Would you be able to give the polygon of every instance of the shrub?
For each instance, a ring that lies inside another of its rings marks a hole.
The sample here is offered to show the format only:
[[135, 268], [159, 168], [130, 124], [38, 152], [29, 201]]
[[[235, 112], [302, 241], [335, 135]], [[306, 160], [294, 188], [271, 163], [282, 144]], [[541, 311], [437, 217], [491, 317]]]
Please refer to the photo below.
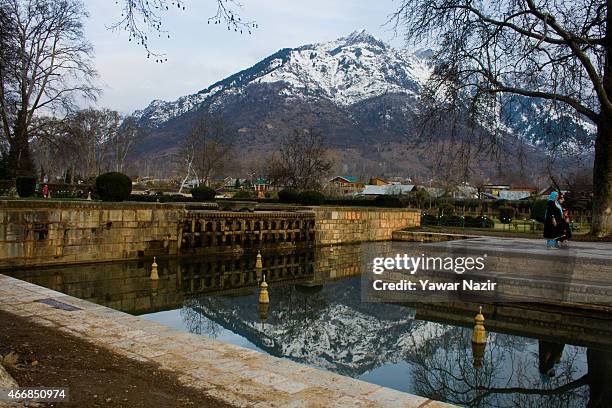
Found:
[[470, 216], [469, 215], [464, 217], [464, 223], [465, 227], [469, 228], [480, 227], [482, 226], [482, 222], [481, 221], [479, 222], [476, 217]]
[[438, 217], [435, 216], [430, 214], [426, 214], [421, 216], [421, 225], [424, 226], [430, 226], [437, 225], [438, 223]]
[[235, 199], [249, 199], [253, 198], [253, 194], [249, 191], [245, 190], [240, 190], [232, 197]]
[[99, 175], [96, 179], [96, 192], [100, 199], [104, 201], [123, 201], [129, 199], [132, 189], [132, 181], [127, 175], [117, 172], [110, 172]]
[[463, 221], [461, 217], [456, 215], [452, 215], [448, 216], [442, 216], [441, 221], [442, 225], [448, 226], [459, 227], [463, 226]]
[[540, 222], [544, 222], [544, 217], [547, 204], [547, 200], [538, 200], [533, 203], [531, 210], [530, 217], [530, 218], [534, 219]]
[[388, 207], [401, 207], [402, 204], [400, 198], [396, 196], [390, 195], [380, 195], [375, 198], [375, 202], [377, 206]]
[[510, 224], [512, 220], [515, 216], [516, 212], [515, 208], [514, 208], [510, 206], [502, 206], [498, 208], [499, 217], [502, 223], [506, 224]]
[[36, 178], [32, 176], [23, 176], [16, 178], [16, 188], [19, 196], [24, 198], [32, 196], [34, 194], [36, 186]]
[[494, 226], [494, 222], [489, 218], [479, 216], [475, 218], [475, 222], [479, 228], [493, 228]]
[[278, 192], [278, 198], [281, 202], [286, 203], [297, 203], [299, 199], [299, 194], [296, 190], [292, 189], [284, 189]]
[[214, 199], [216, 194], [215, 190], [206, 186], [200, 186], [193, 188], [191, 191], [192, 197], [197, 200], [204, 201], [210, 201]]
[[325, 196], [321, 192], [315, 191], [304, 191], [299, 193], [298, 200], [300, 204], [305, 205], [322, 205], [325, 201]]
[[441, 203], [438, 208], [440, 216], [449, 216], [454, 214], [455, 209], [453, 205], [449, 203]]

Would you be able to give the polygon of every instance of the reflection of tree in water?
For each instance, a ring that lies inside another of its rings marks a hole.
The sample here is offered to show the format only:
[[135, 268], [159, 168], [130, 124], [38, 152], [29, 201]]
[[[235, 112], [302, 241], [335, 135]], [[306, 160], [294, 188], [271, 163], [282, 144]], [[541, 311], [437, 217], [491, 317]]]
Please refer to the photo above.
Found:
[[[304, 326], [304, 322], [313, 322], [319, 320], [329, 303], [326, 295], [322, 292], [320, 287], [305, 287], [297, 285], [289, 285], [277, 288], [272, 288], [274, 300], [270, 309], [272, 315], [275, 321], [282, 321], [287, 334], [290, 337], [303, 332]], [[313, 329], [312, 325], [307, 328]]]
[[537, 350], [525, 352], [520, 350], [531, 349], [523, 338], [493, 333], [489, 334], [482, 366], [474, 369], [471, 345], [472, 329], [457, 327], [450, 331], [433, 336], [419, 348], [413, 349], [406, 358], [413, 367], [412, 376], [413, 388], [416, 393], [437, 400], [443, 400], [460, 405], [482, 407], [581, 407], [586, 406], [588, 399], [586, 376], [575, 379], [581, 374], [577, 372], [578, 360], [584, 357], [584, 350], [576, 347], [566, 347], [562, 357], [555, 370], [555, 377], [545, 379], [538, 370], [539, 358]]
[[213, 338], [217, 338], [223, 329], [223, 327], [196, 310], [193, 308], [186, 305], [190, 301], [186, 301], [184, 307], [180, 310], [180, 314], [189, 332], [200, 335], [205, 335]]

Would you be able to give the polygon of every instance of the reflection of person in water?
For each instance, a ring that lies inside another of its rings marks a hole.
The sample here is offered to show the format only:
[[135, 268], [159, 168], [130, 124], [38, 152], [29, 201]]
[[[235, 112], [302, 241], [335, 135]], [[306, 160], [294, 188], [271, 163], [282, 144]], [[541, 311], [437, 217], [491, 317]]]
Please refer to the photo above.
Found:
[[547, 382], [555, 376], [555, 366], [560, 362], [565, 344], [560, 344], [539, 340], [538, 345], [539, 343], [539, 371], [544, 381]]

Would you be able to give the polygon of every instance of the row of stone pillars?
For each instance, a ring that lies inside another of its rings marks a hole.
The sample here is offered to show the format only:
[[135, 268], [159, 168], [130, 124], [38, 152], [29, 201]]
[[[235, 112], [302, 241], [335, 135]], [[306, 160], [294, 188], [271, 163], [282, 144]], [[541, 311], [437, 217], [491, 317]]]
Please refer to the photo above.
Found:
[[211, 292], [257, 286], [261, 279], [261, 274], [265, 274], [267, 282], [272, 282], [305, 278], [312, 278], [314, 274], [314, 251], [297, 254], [276, 254], [264, 256], [263, 266], [259, 271], [254, 268], [254, 259], [248, 258], [234, 261], [230, 260], [206, 262], [180, 265], [179, 270], [182, 291], [188, 293]]
[[208, 219], [204, 216], [196, 215], [189, 218], [183, 223], [181, 248], [182, 252], [189, 249], [219, 247], [228, 246], [233, 247], [237, 246], [245, 248], [256, 247], [266, 244], [299, 243], [314, 243], [315, 237], [315, 221], [311, 218], [281, 219], [277, 218], [269, 219], [257, 219], [251, 213], [243, 217], [233, 217], [226, 219]]

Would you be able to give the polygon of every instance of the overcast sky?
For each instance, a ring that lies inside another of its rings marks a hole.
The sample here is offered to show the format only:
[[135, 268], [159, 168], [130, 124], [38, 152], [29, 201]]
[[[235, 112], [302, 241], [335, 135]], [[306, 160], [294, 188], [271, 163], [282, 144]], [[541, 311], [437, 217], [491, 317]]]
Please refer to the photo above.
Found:
[[397, 46], [404, 46], [400, 38], [394, 39], [390, 26], [384, 26], [388, 15], [397, 5], [397, 0], [311, 0], [307, 1], [289, 0], [243, 0], [242, 16], [256, 21], [260, 25], [251, 36], [234, 33], [218, 25], [207, 25], [207, 18], [215, 14], [214, 0], [187, 0], [187, 11], [170, 10], [164, 17], [167, 29], [172, 37], [152, 42], [151, 47], [166, 54], [169, 61], [161, 65], [147, 58], [144, 50], [128, 40], [126, 33], [111, 32], [106, 28], [120, 18], [121, 8], [112, 0], [87, 0], [85, 4], [91, 16], [86, 23], [86, 33], [95, 50], [95, 64], [99, 73], [99, 83], [104, 92], [95, 106], [106, 107], [128, 113], [146, 107], [153, 99], [172, 100], [184, 95], [194, 93], [238, 71], [246, 68], [282, 48], [327, 41], [348, 35], [353, 31], [365, 29], [378, 38]]

